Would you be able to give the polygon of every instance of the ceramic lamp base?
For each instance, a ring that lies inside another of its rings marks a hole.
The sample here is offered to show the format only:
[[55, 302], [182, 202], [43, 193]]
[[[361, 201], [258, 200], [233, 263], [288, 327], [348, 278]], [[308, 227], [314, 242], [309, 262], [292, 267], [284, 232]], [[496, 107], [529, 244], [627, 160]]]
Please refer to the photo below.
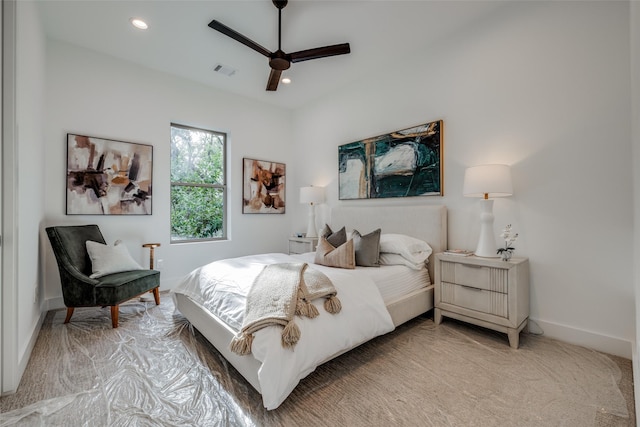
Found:
[[312, 203], [309, 208], [308, 223], [306, 237], [317, 237], [317, 234], [315, 222], [315, 207]]
[[492, 210], [493, 210], [493, 200], [489, 199], [482, 199], [480, 204], [481, 210], [481, 216], [480, 214], [481, 224], [480, 235], [477, 248], [474, 255], [481, 257], [494, 258], [500, 257], [497, 253], [497, 247], [493, 229], [494, 217]]

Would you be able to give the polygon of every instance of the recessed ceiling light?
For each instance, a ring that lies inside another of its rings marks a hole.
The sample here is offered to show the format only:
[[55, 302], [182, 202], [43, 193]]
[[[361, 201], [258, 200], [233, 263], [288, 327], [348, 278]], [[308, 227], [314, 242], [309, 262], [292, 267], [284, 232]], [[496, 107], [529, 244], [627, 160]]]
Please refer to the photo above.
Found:
[[138, 18], [131, 18], [130, 21], [133, 26], [139, 29], [146, 30], [148, 27], [147, 23], [144, 21]]
[[289, 84], [291, 83], [291, 79], [287, 77], [283, 77], [285, 78], [282, 78], [281, 82], [284, 84]]

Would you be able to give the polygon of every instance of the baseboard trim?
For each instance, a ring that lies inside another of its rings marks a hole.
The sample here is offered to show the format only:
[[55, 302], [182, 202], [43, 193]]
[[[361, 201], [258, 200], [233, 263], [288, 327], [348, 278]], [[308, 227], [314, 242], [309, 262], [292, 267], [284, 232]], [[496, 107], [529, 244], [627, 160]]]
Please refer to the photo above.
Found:
[[46, 310], [48, 311], [52, 310], [63, 309], [67, 307], [64, 305], [64, 301], [62, 296], [58, 297], [52, 298], [50, 298], [46, 300]]
[[[41, 309], [39, 318], [32, 332], [31, 336], [23, 353], [20, 357], [18, 365], [18, 371], [19, 373], [18, 378], [22, 379], [22, 375], [23, 376], [26, 369], [37, 340], [40, 331], [46, 315], [46, 312]], [[18, 387], [20, 382], [18, 381]]]
[[[633, 378], [636, 379], [640, 378], [640, 364], [638, 348], [638, 343], [634, 344], [636, 345], [632, 345], [633, 351], [632, 362]], [[640, 385], [640, 381], [634, 379], [634, 391], [635, 401], [636, 415], [636, 419], [640, 419]]]
[[545, 336], [582, 347], [590, 348], [605, 353], [623, 357], [631, 360], [633, 356], [633, 342], [621, 338], [608, 336], [577, 328], [565, 325], [549, 322], [535, 318], [531, 318], [535, 324], [530, 324], [530, 329], [532, 333], [537, 333], [539, 328]]

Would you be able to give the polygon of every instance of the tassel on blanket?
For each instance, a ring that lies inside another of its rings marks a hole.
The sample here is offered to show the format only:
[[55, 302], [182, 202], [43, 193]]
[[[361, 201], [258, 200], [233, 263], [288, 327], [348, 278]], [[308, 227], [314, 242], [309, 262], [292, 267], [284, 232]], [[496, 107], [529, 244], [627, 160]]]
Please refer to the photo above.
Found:
[[251, 349], [252, 343], [254, 337], [253, 334], [248, 334], [244, 333], [239, 336], [234, 336], [230, 344], [230, 350], [235, 353], [241, 355], [246, 355], [251, 353]]
[[305, 302], [307, 306], [307, 317], [312, 318], [314, 318], [318, 316], [319, 314], [318, 309], [310, 302], [312, 301], [305, 300]]
[[340, 312], [342, 307], [341, 304], [340, 300], [334, 295], [331, 296], [325, 300], [324, 305], [326, 311], [332, 314], [336, 314]]
[[299, 328], [292, 319], [284, 328], [282, 332], [282, 347], [289, 348], [294, 346], [298, 341], [300, 337], [301, 333]]
[[318, 309], [306, 298], [304, 296], [303, 291], [299, 290], [297, 299], [296, 304], [296, 309], [295, 314], [299, 316], [304, 316], [310, 318], [316, 318], [319, 314]]
[[303, 299], [303, 298], [299, 297], [297, 298], [295, 315], [309, 317], [308, 306], [307, 302]]

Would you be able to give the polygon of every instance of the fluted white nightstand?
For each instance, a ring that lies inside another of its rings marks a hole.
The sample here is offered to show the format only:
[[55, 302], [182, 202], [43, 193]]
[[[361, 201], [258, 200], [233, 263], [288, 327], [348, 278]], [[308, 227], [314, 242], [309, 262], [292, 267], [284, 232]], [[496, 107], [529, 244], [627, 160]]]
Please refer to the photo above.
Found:
[[529, 264], [527, 258], [513, 258], [509, 261], [502, 261], [498, 258], [485, 258], [473, 256], [465, 257], [440, 253], [435, 255], [435, 300], [434, 321], [436, 325], [440, 324], [443, 316], [452, 318], [502, 332], [507, 333], [511, 348], [519, 348], [519, 332], [527, 327], [529, 315]]

